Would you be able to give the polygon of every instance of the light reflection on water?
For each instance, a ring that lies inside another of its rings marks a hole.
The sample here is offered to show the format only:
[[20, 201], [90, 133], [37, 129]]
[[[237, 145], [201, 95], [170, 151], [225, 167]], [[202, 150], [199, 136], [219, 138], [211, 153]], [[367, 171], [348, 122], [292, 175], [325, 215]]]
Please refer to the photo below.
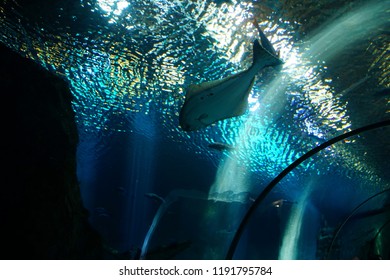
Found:
[[[234, 155], [221, 162], [215, 181], [209, 193], [232, 191], [237, 193], [249, 191], [248, 185], [241, 182], [246, 179], [229, 175], [232, 170], [236, 170], [244, 161], [246, 166], [263, 166], [268, 162], [274, 163], [283, 158], [286, 165], [298, 158], [304, 152], [310, 149], [307, 142], [298, 149], [290, 148], [294, 141], [289, 137], [283, 137], [283, 131], [278, 131], [276, 138], [268, 138], [263, 129], [259, 129], [254, 135], [251, 125], [256, 124], [257, 130], [263, 124], [262, 120], [267, 116], [271, 116], [271, 120], [264, 124], [274, 123], [285, 114], [289, 92], [299, 93], [293, 95], [294, 101], [299, 107], [295, 109], [293, 105], [288, 110], [296, 110], [293, 119], [297, 120], [300, 131], [321, 141], [332, 134], [336, 135], [338, 131], [345, 132], [349, 131], [352, 125], [348, 117], [347, 102], [340, 100], [336, 95], [332, 85], [332, 79], [325, 76], [326, 68], [326, 61], [339, 54], [339, 52], [349, 45], [354, 44], [367, 37], [367, 32], [373, 32], [386, 23], [386, 20], [377, 20], [367, 28], [367, 24], [362, 26], [355, 23], [351, 24], [357, 16], [362, 18], [362, 23], [380, 18], [384, 7], [380, 4], [373, 7], [371, 5], [349, 12], [335, 22], [325, 23], [321, 30], [311, 39], [304, 43], [301, 50], [292, 49], [286, 54], [285, 63], [281, 72], [270, 82], [261, 98], [261, 103], [272, 105], [272, 114], [257, 104], [249, 110], [238, 130], [233, 142], [237, 146]], [[372, 168], [362, 160], [351, 155], [346, 161], [357, 170], [365, 169], [370, 174]], [[275, 147], [268, 147], [267, 152], [263, 150], [250, 149], [252, 142], [258, 145], [264, 143], [275, 143]], [[278, 175], [278, 170], [269, 169], [260, 170], [274, 176]], [[286, 160], [286, 156], [292, 149], [294, 155]], [[346, 30], [355, 36], [343, 36]], [[351, 153], [344, 146], [343, 153]], [[240, 161], [236, 157], [237, 153], [241, 153]], [[346, 22], [351, 30], [344, 28]], [[310, 162], [300, 168], [306, 169]], [[326, 50], [329, 44], [332, 50]], [[288, 130], [287, 135], [293, 132]], [[226, 184], [227, 177], [230, 183]], [[240, 172], [246, 174], [245, 170]]]
[[[81, 1], [81, 6], [103, 16], [95, 30], [73, 32], [65, 28], [59, 33], [47, 26], [10, 25], [6, 15], [1, 17], [3, 38], [9, 45], [70, 81], [75, 98], [74, 106], [79, 124], [82, 130], [100, 134], [109, 131], [134, 131], [135, 114], [153, 115], [159, 126], [157, 135], [161, 135], [217, 163], [213, 153], [207, 149], [207, 143], [217, 141], [240, 147], [234, 157], [250, 171], [259, 171], [273, 176], [304, 151], [333, 136], [351, 129], [353, 124], [348, 100], [340, 92], [347, 92], [354, 82], [339, 90], [337, 79], [328, 68], [327, 60], [331, 60], [355, 42], [363, 39], [386, 23], [386, 2], [371, 1], [363, 8], [343, 15], [308, 36], [297, 31], [308, 24], [301, 20], [303, 15], [296, 16], [297, 20], [292, 22], [288, 9], [274, 1], [264, 1], [260, 4], [249, 1], [120, 1]], [[185, 133], [178, 126], [178, 113], [184, 101], [185, 89], [189, 84], [220, 78], [249, 67], [252, 59], [251, 48], [252, 42], [258, 35], [252, 22], [255, 17], [285, 62], [280, 74], [272, 70], [265, 71], [258, 79], [249, 99], [250, 107], [248, 113], [241, 117], [223, 121], [200, 132]], [[373, 64], [388, 70], [386, 56], [378, 54]], [[388, 86], [388, 76], [380, 72], [380, 85]], [[359, 79], [365, 84], [366, 71]], [[25, 40], [19, 41], [20, 34], [24, 34]], [[372, 48], [371, 53], [377, 52], [379, 48]], [[292, 6], [291, 11], [300, 7]], [[117, 121], [112, 123], [112, 115]]]
[[[149, 0], [121, 1], [101, 0], [83, 1], [79, 13], [72, 14], [70, 22], [60, 20], [68, 11], [59, 9], [50, 22], [30, 22], [15, 6], [11, 9], [0, 8], [0, 41], [69, 81], [74, 97], [74, 107], [84, 146], [79, 151], [84, 160], [81, 170], [85, 176], [100, 178], [95, 163], [101, 164], [101, 154], [109, 153], [111, 135], [122, 135], [142, 139], [124, 148], [133, 151], [133, 156], [121, 154], [129, 166], [118, 177], [130, 175], [124, 186], [141, 191], [154, 187], [163, 193], [172, 186], [153, 182], [157, 162], [165, 164], [165, 158], [157, 159], [165, 144], [173, 142], [175, 149], [168, 151], [171, 162], [179, 158], [178, 166], [184, 162], [189, 165], [188, 169], [204, 169], [194, 165], [198, 157], [220, 166], [210, 190], [211, 198], [217, 200], [241, 201], [252, 202], [254, 196], [248, 192], [257, 193], [276, 175], [305, 152], [328, 139], [357, 127], [388, 117], [390, 100], [385, 96], [369, 95], [376, 89], [387, 89], [390, 85], [387, 23], [389, 10], [388, 1], [372, 1], [360, 8], [352, 1], [332, 1], [332, 5], [340, 5], [332, 11], [321, 10], [329, 1], [278, 1], [206, 1], [202, 0], [180, 1]], [[249, 110], [244, 116], [222, 121], [201, 131], [186, 133], [178, 127], [178, 113], [184, 101], [185, 89], [188, 85], [221, 78], [245, 69], [250, 66], [252, 59], [252, 42], [259, 34], [253, 23], [255, 17], [285, 63], [280, 69], [267, 69], [259, 75], [249, 98]], [[331, 174], [331, 178], [348, 178], [347, 183], [333, 182], [329, 192], [350, 188], [371, 191], [388, 186], [387, 161], [380, 161], [382, 150], [372, 153], [365, 145], [364, 138], [356, 137], [328, 148], [315, 159], [308, 160], [286, 178], [287, 184], [278, 185], [278, 194], [294, 194], [309, 186], [296, 184], [292, 179]], [[131, 196], [125, 207], [142, 204], [129, 220], [146, 223], [140, 218], [144, 205], [137, 196]], [[183, 176], [190, 186], [196, 171], [191, 170], [183, 175], [175, 169], [164, 166], [160, 172], [166, 172], [170, 177]], [[234, 229], [223, 230], [223, 222], [217, 222], [205, 230], [214, 233], [219, 230], [227, 241]], [[232, 151], [217, 154], [207, 146], [215, 141], [232, 146]], [[210, 220], [239, 220], [240, 212], [223, 211]], [[296, 208], [290, 224], [292, 233], [297, 232], [301, 225], [302, 213]], [[287, 240], [286, 250], [295, 254], [297, 237]], [[371, 137], [376, 140], [370, 143], [386, 148], [388, 140]], [[334, 13], [338, 16], [323, 24], [325, 16]], [[175, 156], [183, 150], [187, 152], [184, 159]], [[132, 227], [139, 235], [138, 224], [134, 222]], [[188, 227], [188, 219], [178, 226]]]

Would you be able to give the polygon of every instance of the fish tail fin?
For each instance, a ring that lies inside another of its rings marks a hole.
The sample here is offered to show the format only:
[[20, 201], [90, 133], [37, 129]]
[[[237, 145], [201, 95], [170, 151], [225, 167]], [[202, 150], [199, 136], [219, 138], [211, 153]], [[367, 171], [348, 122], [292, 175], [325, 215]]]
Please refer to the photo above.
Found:
[[258, 39], [253, 42], [253, 65], [271, 66], [275, 66], [283, 63], [280, 59], [274, 48], [271, 43], [267, 38], [264, 33], [261, 29], [259, 24], [256, 19], [255, 17], [253, 20], [253, 24], [259, 32], [260, 38], [260, 43]]
[[[275, 66], [279, 65], [283, 63], [282, 61], [276, 53], [270, 52], [270, 50], [268, 50], [267, 44], [263, 42], [264, 40], [262, 39], [261, 45], [259, 41], [260, 40], [255, 40], [253, 44], [253, 66], [259, 65], [262, 69], [262, 67], [271, 66]], [[270, 42], [265, 38], [269, 44], [271, 46], [272, 46]]]

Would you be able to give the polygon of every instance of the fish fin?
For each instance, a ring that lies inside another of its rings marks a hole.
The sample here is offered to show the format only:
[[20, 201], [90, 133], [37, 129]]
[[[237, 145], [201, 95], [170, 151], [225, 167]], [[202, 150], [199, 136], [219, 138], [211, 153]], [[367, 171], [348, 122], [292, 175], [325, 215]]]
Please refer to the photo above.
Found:
[[254, 25], [259, 32], [260, 40], [255, 40], [253, 44], [253, 55], [254, 57], [253, 62], [254, 64], [258, 63], [261, 61], [266, 61], [266, 65], [269, 66], [275, 66], [283, 63], [280, 59], [279, 53], [277, 53], [271, 43], [267, 38], [261, 29], [256, 19], [254, 19], [253, 22]]
[[274, 54], [273, 54], [266, 49], [262, 44], [260, 44], [259, 40], [255, 40], [253, 44], [253, 63], [254, 65], [258, 64], [262, 64], [266, 66], [274, 66], [279, 65], [283, 63], [279, 58], [276, 53]]
[[246, 101], [242, 101], [237, 107], [235, 111], [233, 113], [233, 117], [235, 117], [243, 115], [246, 111], [248, 107], [248, 102]]
[[270, 53], [275, 56], [277, 56], [277, 54], [274, 48], [271, 43], [268, 39], [263, 32], [260, 32], [260, 37], [262, 46]]
[[187, 100], [193, 96], [197, 94], [197, 93], [202, 91], [202, 87], [200, 85], [194, 84], [192, 84], [187, 88], [186, 93], [185, 100]]

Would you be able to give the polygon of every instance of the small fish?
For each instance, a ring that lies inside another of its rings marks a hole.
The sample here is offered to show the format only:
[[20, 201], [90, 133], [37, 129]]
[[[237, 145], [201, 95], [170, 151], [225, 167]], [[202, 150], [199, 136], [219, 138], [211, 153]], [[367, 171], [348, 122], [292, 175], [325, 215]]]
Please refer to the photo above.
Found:
[[277, 207], [275, 208], [279, 208], [283, 206], [284, 204], [289, 205], [296, 204], [296, 202], [291, 201], [284, 199], [280, 199], [272, 202], [272, 206]]
[[352, 92], [353, 92], [360, 87], [368, 80], [370, 79], [370, 76], [367, 75], [358, 81], [352, 84], [346, 89], [340, 92], [340, 96], [344, 96], [343, 97]]
[[285, 201], [286, 201], [288, 200], [280, 199], [272, 202], [272, 206], [273, 206], [277, 208], [281, 207]]
[[107, 210], [103, 207], [97, 207], [95, 208], [94, 209], [94, 213], [97, 217], [104, 218], [110, 218], [111, 216]]
[[186, 93], [185, 101], [179, 115], [179, 124], [184, 131], [192, 131], [204, 128], [218, 121], [233, 117], [240, 116], [244, 114], [248, 106], [248, 96], [254, 84], [255, 78], [259, 71], [266, 67], [280, 65], [282, 63], [269, 41], [261, 31], [260, 35], [261, 43], [256, 39], [253, 44], [253, 62], [250, 68], [246, 70], [219, 80], [206, 82], [196, 85], [190, 85]]
[[165, 199], [158, 195], [154, 193], [145, 193], [144, 195], [147, 197], [157, 201], [161, 203], [165, 203]]
[[234, 149], [232, 146], [224, 143], [216, 142], [215, 142], [208, 144], [208, 147], [221, 152], [228, 151], [230, 151]]

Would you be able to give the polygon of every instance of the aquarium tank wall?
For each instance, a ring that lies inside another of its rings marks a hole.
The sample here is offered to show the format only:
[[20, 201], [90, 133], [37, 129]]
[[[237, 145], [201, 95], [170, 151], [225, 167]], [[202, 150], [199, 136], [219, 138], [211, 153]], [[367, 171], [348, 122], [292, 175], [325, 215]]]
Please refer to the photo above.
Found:
[[[194, 0], [79, 0], [61, 1], [35, 0], [0, 0], [0, 43], [66, 83], [72, 96], [71, 104], [77, 129], [76, 173], [78, 188], [88, 223], [100, 241], [99, 253], [92, 253], [86, 258], [122, 259], [390, 259], [390, 227], [390, 74], [390, 2], [381, 0], [228, 1]], [[186, 129], [180, 120], [191, 120], [200, 126], [193, 130]], [[273, 66], [263, 55], [281, 60]], [[243, 94], [239, 102], [233, 97], [241, 90]], [[12, 214], [1, 211], [10, 219], [17, 219]], [[35, 120], [30, 123], [32, 129], [40, 120]], [[13, 117], [2, 121], [13, 124]], [[88, 235], [80, 243], [90, 242]], [[15, 200], [19, 194], [16, 190], [12, 195]], [[30, 211], [21, 204], [18, 209]], [[261, 58], [257, 51], [260, 46], [262, 50]], [[186, 101], [189, 109], [182, 109]]]

